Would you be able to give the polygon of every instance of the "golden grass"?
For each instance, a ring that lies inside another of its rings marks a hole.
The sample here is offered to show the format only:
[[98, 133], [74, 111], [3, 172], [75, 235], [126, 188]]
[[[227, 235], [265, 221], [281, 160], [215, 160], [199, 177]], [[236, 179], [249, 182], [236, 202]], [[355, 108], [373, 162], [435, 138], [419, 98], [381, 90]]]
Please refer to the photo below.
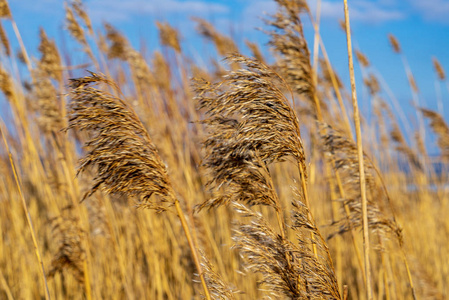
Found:
[[[97, 32], [79, 0], [66, 5], [67, 31], [82, 47], [84, 61], [92, 72], [87, 74], [76, 69], [42, 28], [38, 56], [30, 60], [23, 43], [21, 48], [29, 73], [16, 74], [15, 59], [1, 61], [0, 84], [8, 113], [2, 113], [0, 163], [0, 298], [10, 299], [238, 299], [258, 299], [266, 297], [293, 299], [446, 299], [449, 292], [449, 247], [447, 172], [449, 126], [439, 113], [417, 106], [418, 116], [431, 122], [403, 133], [396, 117], [403, 111], [392, 111], [386, 99], [381, 99], [381, 91], [388, 89], [380, 75], [368, 72], [372, 64], [361, 51], [356, 52], [373, 105], [373, 127], [353, 106], [353, 119], [346, 110], [351, 101], [332, 67], [319, 34], [319, 25], [314, 23], [315, 42], [312, 58], [305, 40], [301, 20], [304, 13], [312, 17], [305, 1], [277, 0], [278, 12], [266, 18], [266, 31], [277, 60], [263, 57], [260, 44], [246, 42], [255, 59], [242, 55], [237, 43], [202, 19], [196, 19], [198, 33], [213, 43], [219, 55], [227, 57], [228, 68], [213, 59], [208, 70], [198, 67], [183, 51], [186, 43], [169, 23], [157, 23], [163, 48], [149, 56], [132, 48], [126, 37], [110, 23]], [[389, 35], [394, 51], [400, 54], [417, 104], [420, 93], [397, 40]], [[442, 156], [435, 158], [428, 157], [423, 132], [433, 130]], [[16, 37], [22, 43], [7, 1], [0, 1], [0, 16], [13, 24]], [[435, 58], [433, 62], [439, 81], [447, 80], [442, 66]], [[10, 37], [0, 33], [3, 53], [8, 54]], [[352, 136], [350, 121], [355, 120], [357, 144]], [[443, 171], [437, 173], [430, 161], [441, 163]], [[363, 235], [371, 241], [363, 254]], [[365, 167], [358, 169], [361, 157]], [[318, 45], [324, 57], [318, 56]]]

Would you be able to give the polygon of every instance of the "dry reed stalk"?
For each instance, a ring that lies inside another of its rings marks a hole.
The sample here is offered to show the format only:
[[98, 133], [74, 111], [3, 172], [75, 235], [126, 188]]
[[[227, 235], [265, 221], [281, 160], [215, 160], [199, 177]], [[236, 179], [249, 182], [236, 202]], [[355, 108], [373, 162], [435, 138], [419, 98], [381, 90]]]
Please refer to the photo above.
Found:
[[[241, 204], [234, 203], [235, 209], [244, 217], [252, 219], [250, 224], [240, 224], [236, 230], [234, 238], [235, 248], [239, 249], [244, 260], [246, 268], [263, 276], [259, 283], [265, 287], [273, 297], [287, 297], [291, 299], [341, 299], [330, 256], [326, 245], [314, 223], [309, 220], [307, 207], [299, 201], [293, 201], [293, 207], [292, 218], [293, 224], [292, 228], [296, 234], [296, 244], [277, 234], [260, 214], [253, 211]], [[314, 243], [321, 254], [317, 257], [310, 247], [310, 243]]]
[[[76, 129], [89, 132], [90, 137], [86, 145], [89, 151], [80, 162], [78, 173], [85, 171], [89, 167], [97, 167], [96, 175], [91, 189], [83, 198], [91, 195], [100, 188], [109, 194], [124, 194], [137, 198], [137, 207], [153, 209], [157, 211], [164, 211], [174, 205], [191, 250], [193, 259], [200, 277], [206, 298], [210, 298], [195, 245], [186, 219], [171, 183], [165, 165], [160, 158], [157, 150], [141, 122], [133, 111], [125, 102], [89, 85], [101, 83], [114, 84], [100, 75], [91, 72], [91, 76], [71, 80], [70, 87], [71, 101], [69, 105], [69, 125], [67, 129]], [[158, 196], [156, 201], [150, 199], [152, 195]]]
[[168, 23], [155, 22], [159, 30], [159, 36], [161, 44], [172, 48], [177, 52], [180, 53], [181, 51], [179, 32]]
[[21, 185], [16, 168], [16, 164], [15, 163], [11, 152], [10, 151], [9, 147], [4, 130], [4, 125], [2, 120], [0, 126], [0, 131], [7, 153], [8, 153], [10, 165], [14, 175], [15, 184], [18, 190], [24, 212], [26, 216], [27, 222], [31, 235], [36, 256], [40, 269], [41, 273], [41, 277], [43, 281], [45, 299], [48, 300], [50, 299], [50, 294], [48, 288], [45, 270], [42, 260], [42, 256], [40, 252], [33, 224], [28, 208], [27, 204], [22, 191]]
[[368, 222], [368, 211], [366, 189], [365, 175], [362, 140], [362, 136], [360, 124], [360, 119], [357, 98], [353, 63], [352, 52], [351, 34], [350, 27], [348, 7], [347, 0], [344, 0], [345, 24], [347, 43], [350, 78], [351, 83], [352, 99], [354, 114], [354, 120], [356, 135], [359, 170], [361, 201], [362, 223], [363, 232], [364, 254], [366, 285], [366, 295], [368, 300], [373, 300], [372, 282], [370, 266], [369, 250], [370, 248]]

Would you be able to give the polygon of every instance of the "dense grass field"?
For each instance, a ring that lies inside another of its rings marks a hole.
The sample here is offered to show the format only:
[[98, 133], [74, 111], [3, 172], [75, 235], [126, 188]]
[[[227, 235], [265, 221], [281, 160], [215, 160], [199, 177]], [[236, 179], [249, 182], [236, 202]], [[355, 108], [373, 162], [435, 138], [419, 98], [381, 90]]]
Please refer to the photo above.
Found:
[[[364, 84], [370, 95], [370, 115], [360, 115], [355, 87], [344, 87], [327, 56], [325, 45], [319, 43], [319, 31], [311, 33], [316, 37], [309, 46], [304, 36], [302, 19], [313, 18], [304, 0], [275, 0], [279, 10], [265, 19], [269, 45], [247, 42], [247, 49], [240, 49], [231, 38], [203, 19], [192, 19], [205, 43], [213, 44], [220, 59], [212, 59], [206, 70], [184, 53], [178, 32], [168, 23], [156, 23], [163, 51], [138, 52], [111, 23], [94, 29], [81, 1], [67, 3], [65, 31], [77, 49], [61, 51], [42, 28], [38, 53], [22, 46], [17, 54], [13, 53], [8, 40], [21, 40], [19, 30], [8, 36], [0, 26], [1, 55], [0, 86], [3, 95], [0, 128], [0, 299], [446, 299], [449, 293], [449, 217], [447, 164], [449, 157], [449, 128], [440, 113], [416, 106], [416, 122], [406, 122], [402, 108], [381, 92], [390, 88], [369, 72], [369, 57], [348, 47], [348, 59], [364, 71]], [[394, 36], [390, 36], [392, 51], [403, 62], [414, 100], [421, 96], [400, 45]], [[1, 23], [15, 25], [6, 0], [0, 0]], [[430, 135], [439, 148], [439, 156], [429, 156], [425, 137]], [[69, 56], [81, 49], [85, 63], [73, 66]], [[442, 83], [447, 81], [443, 67], [434, 59], [435, 71]], [[350, 22], [343, 22], [344, 31], [350, 33]]]

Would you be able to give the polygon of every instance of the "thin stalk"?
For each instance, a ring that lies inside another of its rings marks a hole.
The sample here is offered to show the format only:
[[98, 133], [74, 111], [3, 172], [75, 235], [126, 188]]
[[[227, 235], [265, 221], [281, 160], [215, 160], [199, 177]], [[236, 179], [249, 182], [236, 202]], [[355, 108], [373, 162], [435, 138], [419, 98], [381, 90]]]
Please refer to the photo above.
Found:
[[203, 274], [202, 269], [197, 251], [185, 216], [180, 205], [179, 201], [176, 199], [174, 199], [175, 209], [176, 207], [177, 214], [181, 222], [182, 227], [185, 233], [189, 246], [191, 250], [194, 261], [195, 264], [201, 280], [202, 288], [203, 286], [204, 295], [207, 300], [211, 300], [210, 294], [204, 277], [204, 272]]
[[360, 187], [362, 203], [362, 225], [363, 231], [364, 253], [366, 284], [366, 296], [368, 300], [373, 300], [372, 281], [370, 270], [369, 252], [370, 246], [369, 237], [367, 204], [365, 172], [364, 167], [364, 161], [361, 130], [359, 111], [357, 99], [352, 52], [351, 33], [347, 0], [344, 0], [345, 25], [346, 29], [347, 43], [349, 66], [350, 77], [354, 115], [354, 121], [356, 136], [358, 153], [360, 180]]
[[44, 286], [45, 294], [45, 299], [48, 300], [50, 299], [50, 294], [48, 288], [45, 272], [44, 266], [42, 261], [40, 252], [38, 246], [37, 240], [29, 211], [23, 194], [17, 172], [16, 171], [15, 165], [12, 154], [9, 149], [9, 145], [4, 134], [3, 127], [1, 125], [0, 130], [2, 137], [4, 143], [8, 154], [10, 163], [14, 176], [15, 181], [27, 220], [33, 242], [35, 252], [40, 268]]
[[[332, 84], [341, 110], [348, 134], [350, 137], [351, 135], [351, 128], [349, 118], [345, 108], [340, 90], [338, 86], [338, 83], [329, 58], [325, 47], [323, 42], [321, 38], [318, 39], [318, 40], [321, 50], [322, 51], [325, 63], [330, 75]], [[319, 27], [316, 25], [314, 25], [315, 34], [319, 36], [320, 36], [319, 31]], [[312, 15], [309, 10], [309, 17], [313, 25], [316, 23]]]
[[12, 295], [11, 291], [8, 285], [1, 269], [0, 270], [0, 282], [2, 283], [3, 289], [6, 295], [8, 300], [12, 300], [15, 298]]
[[32, 66], [27, 52], [25, 47], [19, 30], [15, 21], [11, 15], [11, 23], [15, 34], [17, 39], [23, 56], [25, 61], [25, 63], [30, 74], [31, 74], [32, 68]]
[[[318, 69], [319, 46], [320, 36], [319, 30], [320, 24], [321, 2], [321, 0], [318, 0], [317, 3], [316, 18], [316, 22], [313, 24], [315, 32], [314, 40], [313, 55], [313, 66], [312, 79], [315, 89], [317, 85]], [[318, 119], [322, 119], [322, 114], [321, 109], [316, 91], [314, 91], [313, 95]]]

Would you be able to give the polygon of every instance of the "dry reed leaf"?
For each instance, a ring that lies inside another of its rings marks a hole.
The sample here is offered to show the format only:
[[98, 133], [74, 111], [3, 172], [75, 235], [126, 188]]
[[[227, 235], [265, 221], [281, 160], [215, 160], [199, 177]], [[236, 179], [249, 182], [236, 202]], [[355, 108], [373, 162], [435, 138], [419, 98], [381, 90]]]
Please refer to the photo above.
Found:
[[430, 120], [430, 126], [439, 139], [437, 143], [439, 148], [441, 152], [440, 156], [445, 162], [449, 161], [449, 128], [443, 117], [438, 113], [428, 109], [420, 108], [419, 110], [424, 114], [422, 115]]
[[[234, 203], [235, 209], [244, 217], [251, 219], [251, 223], [238, 225], [233, 238], [235, 244], [234, 248], [239, 250], [244, 261], [245, 267], [253, 272], [261, 274], [262, 278], [259, 282], [270, 295], [277, 298], [286, 297], [290, 299], [341, 299], [332, 264], [327, 255], [316, 257], [310, 246], [313, 242], [321, 252], [328, 253], [327, 247], [319, 234], [315, 225], [309, 221], [307, 207], [298, 201], [294, 203], [293, 220], [294, 224], [292, 228], [297, 235], [297, 245], [286, 239], [273, 230], [260, 213], [255, 212], [241, 204]], [[310, 233], [315, 237], [312, 242]]]
[[287, 156], [292, 157], [306, 170], [304, 152], [297, 116], [280, 89], [283, 85], [282, 79], [275, 73], [259, 62], [239, 55], [234, 55], [227, 58], [228, 63], [237, 63], [247, 68], [230, 72], [221, 82], [213, 84], [205, 81], [196, 80], [195, 91], [199, 109], [204, 109], [207, 117], [202, 123], [206, 125], [209, 133], [204, 145], [206, 153], [203, 164], [208, 170], [212, 178], [207, 185], [217, 192], [221, 187], [228, 187], [229, 191], [223, 196], [205, 202], [200, 207], [211, 207], [234, 201], [242, 201], [251, 205], [258, 204], [274, 205], [276, 197], [273, 189], [267, 179], [267, 165], [282, 160]]
[[162, 45], [164, 45], [173, 48], [176, 52], [180, 53], [181, 51], [180, 40], [178, 31], [167, 23], [156, 22], [156, 24], [159, 30], [159, 37]]
[[[141, 122], [131, 108], [122, 100], [89, 85], [93, 83], [106, 83], [111, 82], [102, 76], [94, 73], [89, 76], [71, 80], [70, 86], [69, 123], [68, 129], [77, 129], [81, 131], [87, 131], [90, 136], [89, 140], [85, 145], [88, 150], [85, 156], [81, 159], [78, 173], [85, 171], [88, 167], [95, 166], [97, 169], [92, 188], [84, 197], [90, 196], [101, 187], [105, 192], [113, 194], [125, 194], [139, 198], [138, 206], [155, 209], [161, 211], [165, 210], [164, 203], [173, 203], [175, 196], [167, 172], [166, 167], [160, 158], [157, 150]], [[153, 194], [160, 196], [159, 202], [149, 200]]]

